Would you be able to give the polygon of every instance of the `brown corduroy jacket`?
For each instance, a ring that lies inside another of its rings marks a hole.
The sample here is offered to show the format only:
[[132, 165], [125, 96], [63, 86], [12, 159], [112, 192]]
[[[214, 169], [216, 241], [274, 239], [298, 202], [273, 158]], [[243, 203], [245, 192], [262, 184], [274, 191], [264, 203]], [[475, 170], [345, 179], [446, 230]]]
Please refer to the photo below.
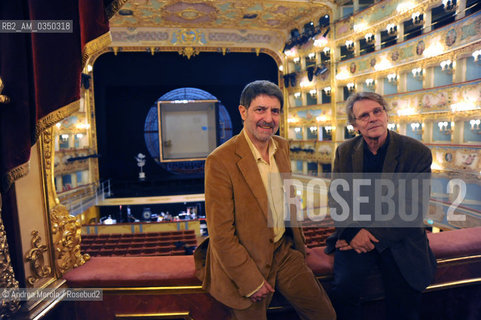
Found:
[[[205, 169], [205, 201], [207, 224], [210, 236], [199, 246], [194, 254], [196, 265], [196, 276], [203, 282], [203, 286], [215, 299], [232, 308], [239, 309], [248, 308], [252, 303], [246, 296], [257, 288], [268, 275], [271, 268], [274, 250], [274, 238], [273, 229], [268, 227], [268, 199], [256, 162], [242, 131], [212, 152], [206, 160]], [[275, 155], [276, 163], [281, 173], [290, 173], [289, 147], [287, 140], [274, 135], [278, 147]], [[286, 228], [286, 234], [292, 238], [295, 248], [305, 254], [305, 243], [301, 228], [296, 227]]]

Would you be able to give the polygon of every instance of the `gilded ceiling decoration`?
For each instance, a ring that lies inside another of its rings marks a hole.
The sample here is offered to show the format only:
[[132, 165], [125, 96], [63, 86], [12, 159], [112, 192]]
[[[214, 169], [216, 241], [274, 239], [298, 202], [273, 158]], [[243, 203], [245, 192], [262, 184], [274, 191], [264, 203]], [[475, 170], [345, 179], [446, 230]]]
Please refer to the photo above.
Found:
[[156, 0], [130, 0], [122, 8], [110, 21], [110, 27], [161, 27], [184, 28], [188, 27], [197, 28], [276, 30], [288, 31], [293, 28], [301, 27], [315, 17], [320, 17], [331, 12], [332, 3], [328, 1], [305, 1], [279, 0], [275, 1], [227, 0], [216, 1], [210, 0], [193, 1], [189, 0], [172, 0], [168, 1]]

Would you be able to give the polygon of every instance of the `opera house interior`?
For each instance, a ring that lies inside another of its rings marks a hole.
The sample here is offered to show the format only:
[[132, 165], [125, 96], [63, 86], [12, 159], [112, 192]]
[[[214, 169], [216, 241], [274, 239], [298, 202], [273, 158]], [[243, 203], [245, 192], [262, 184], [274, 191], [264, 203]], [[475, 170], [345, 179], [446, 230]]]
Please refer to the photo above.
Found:
[[[277, 83], [285, 98], [278, 135], [289, 140], [292, 175], [304, 183], [318, 178], [328, 183], [337, 145], [359, 134], [349, 123], [344, 101], [354, 92], [377, 92], [390, 104], [388, 129], [418, 140], [431, 149], [433, 184], [424, 225], [438, 265], [434, 282], [423, 291], [421, 319], [481, 319], [481, 3], [477, 0], [219, 0], [172, 0], [36, 1], [1, 1], [0, 6], [0, 133], [1, 215], [0, 220], [1, 318], [38, 319], [228, 319], [229, 310], [208, 294], [194, 275], [193, 252], [210, 231], [206, 221], [204, 189], [204, 164], [208, 154], [242, 130], [243, 122], [238, 110], [240, 93], [247, 83], [261, 79]], [[333, 256], [324, 252], [327, 237], [336, 229], [333, 220], [326, 217], [320, 222], [306, 219], [302, 225], [306, 241], [308, 265], [327, 291], [333, 278]], [[364, 319], [383, 319], [383, 291], [378, 274], [374, 274], [368, 290], [362, 297]], [[285, 298], [275, 295], [268, 312], [268, 319], [299, 319]], [[297, 189], [298, 202], [304, 213], [323, 206], [326, 195], [313, 196], [310, 188]], [[79, 289], [98, 296], [84, 298], [69, 297]], [[26, 289], [26, 296], [7, 293], [22, 289]]]

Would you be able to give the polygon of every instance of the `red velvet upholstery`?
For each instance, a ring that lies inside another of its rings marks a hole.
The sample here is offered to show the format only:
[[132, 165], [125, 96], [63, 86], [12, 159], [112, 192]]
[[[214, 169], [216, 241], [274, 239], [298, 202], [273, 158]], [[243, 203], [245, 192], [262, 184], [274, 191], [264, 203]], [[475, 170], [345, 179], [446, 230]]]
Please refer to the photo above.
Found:
[[[96, 287], [105, 288], [128, 287], [146, 287], [196, 285], [200, 285], [199, 280], [195, 278], [193, 256], [114, 257], [94, 257], [84, 265], [67, 273], [64, 277], [70, 287]], [[182, 310], [187, 310], [199, 320], [222, 319], [226, 317], [227, 311], [225, 307], [216, 301], [206, 293], [201, 292], [189, 294], [158, 294], [145, 292], [141, 294], [131, 294], [127, 296], [117, 293], [111, 293], [104, 297], [103, 303], [95, 302], [77, 302], [77, 310], [82, 316], [77, 318], [101, 319], [110, 318], [117, 313], [170, 312]], [[434, 284], [438, 285], [481, 277], [481, 228], [471, 228], [428, 235], [431, 247], [438, 260], [438, 267]], [[334, 256], [324, 254], [324, 247], [307, 249], [308, 254], [306, 260], [313, 271], [320, 279], [322, 284], [328, 288], [333, 269]], [[379, 276], [373, 275], [369, 281], [370, 285], [364, 296], [364, 300], [372, 304], [375, 298], [382, 297], [383, 291]], [[425, 298], [427, 303], [422, 309], [430, 314], [440, 307], [436, 305], [438, 291], [430, 291]], [[379, 313], [376, 307], [370, 317]], [[444, 260], [463, 257], [467, 259]], [[274, 299], [280, 301], [280, 305], [285, 305], [285, 301]]]
[[470, 228], [438, 233], [432, 233], [428, 234], [430, 245], [437, 259], [443, 259], [481, 254], [481, 226], [476, 228]]
[[[199, 285], [201, 283], [194, 277], [194, 264], [192, 256], [153, 256], [149, 257], [93, 257], [86, 264], [67, 273], [65, 278], [70, 286], [79, 287], [100, 287], [143, 286]], [[428, 234], [430, 245], [437, 259], [441, 261], [439, 268], [443, 266], [442, 259], [481, 255], [481, 227], [438, 233], [432, 233]], [[318, 277], [332, 274], [334, 257], [324, 253], [324, 247], [308, 248], [307, 263]], [[476, 262], [471, 259], [463, 264]], [[456, 262], [458, 266], [464, 262]], [[478, 272], [481, 273], [481, 267]]]
[[193, 256], [159, 256], [137, 257], [92, 257], [86, 264], [67, 273], [64, 277], [70, 287], [124, 287], [163, 286], [200, 285], [200, 281], [194, 276], [194, 265]]

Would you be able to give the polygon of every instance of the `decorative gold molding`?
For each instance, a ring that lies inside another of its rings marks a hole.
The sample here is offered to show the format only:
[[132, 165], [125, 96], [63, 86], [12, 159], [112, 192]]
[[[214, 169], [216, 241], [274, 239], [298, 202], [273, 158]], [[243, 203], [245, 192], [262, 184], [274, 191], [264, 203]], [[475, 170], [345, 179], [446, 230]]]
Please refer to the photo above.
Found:
[[[318, 17], [328, 14], [332, 16], [334, 5], [328, 1], [317, 1], [267, 0], [261, 1], [245, 0], [228, 3], [210, 0], [181, 2], [182, 7], [177, 0], [164, 1], [160, 0], [141, 1], [132, 0], [127, 2], [123, 8], [132, 11], [132, 16], [123, 16], [119, 14], [114, 15], [110, 21], [110, 28], [147, 26], [158, 28], [164, 27], [181, 28], [187, 25], [194, 25], [206, 28], [226, 29], [231, 28], [241, 28], [245, 30], [265, 30], [275, 32], [300, 28], [314, 17]], [[245, 19], [244, 16], [255, 14], [254, 19]]]
[[47, 199], [49, 211], [50, 225], [53, 244], [55, 255], [55, 266], [56, 274], [60, 277], [66, 272], [71, 269], [82, 265], [91, 258], [88, 254], [83, 255], [80, 253], [81, 231], [81, 226], [75, 217], [71, 216], [65, 206], [61, 205], [57, 197], [54, 180], [54, 126], [42, 132], [41, 147], [42, 156], [43, 154], [47, 195]]
[[2, 103], [6, 104], [10, 102], [10, 98], [8, 96], [4, 95], [1, 94], [3, 90], [4, 86], [2, 79], [0, 77], [0, 103]]
[[198, 30], [186, 29], [182, 29], [174, 32], [173, 35], [175, 40], [173, 40], [173, 44], [176, 45], [204, 45], [206, 40], [202, 40], [205, 38], [205, 33]]
[[37, 140], [41, 132], [48, 128], [52, 126], [61, 120], [71, 115], [80, 109], [80, 100], [76, 100], [52, 112], [40, 119], [37, 123], [35, 127], [35, 135], [34, 140]]
[[43, 255], [48, 249], [47, 245], [43, 244], [40, 244], [41, 238], [38, 231], [35, 230], [31, 232], [32, 237], [31, 244], [32, 248], [25, 254], [26, 261], [30, 263], [31, 270], [34, 275], [27, 277], [27, 282], [32, 286], [39, 280], [50, 275], [52, 271], [50, 266], [45, 265]]
[[112, 42], [112, 40], [110, 32], [106, 32], [106, 33], [92, 40], [85, 44], [83, 51], [82, 58], [82, 69], [86, 64], [89, 59], [89, 57], [96, 53], [96, 52], [108, 47]]
[[125, 319], [129, 320], [146, 319], [176, 319], [193, 320], [192, 316], [191, 316], [190, 312], [186, 311], [188, 312], [160, 313], [150, 313], [140, 314], [142, 313], [134, 314], [115, 314], [115, 319]]
[[168, 295], [173, 294], [196, 294], [205, 293], [205, 291], [201, 285], [192, 285], [190, 286], [172, 286], [150, 287], [112, 287], [102, 288], [105, 294], [125, 295], [132, 294], [136, 295], [139, 294], [164, 294]]
[[[2, 210], [1, 195], [0, 197], [0, 270], [1, 274], [0, 283], [0, 288], [8, 289], [6, 288], [17, 289], [19, 288], [18, 282], [15, 278], [14, 271], [11, 264], [11, 260], [5, 231], [1, 214]], [[20, 302], [19, 299], [10, 299], [6, 301], [2, 299], [0, 302], [1, 305], [0, 310], [0, 318], [2, 319], [19, 310], [20, 306]]]
[[[114, 52], [115, 55], [119, 52], [145, 52], [148, 50], [150, 53], [150, 46], [129, 46], [115, 47], [111, 46], [108, 48], [106, 48], [98, 52], [89, 59], [89, 63], [93, 64], [97, 58], [106, 53], [110, 52]], [[221, 55], [224, 51], [230, 53], [234, 52], [249, 53], [255, 52], [255, 47], [228, 47], [206, 46], [204, 47], [196, 47], [199, 53], [204, 52], [219, 52]], [[266, 47], [267, 48], [261, 48], [261, 52], [270, 56], [275, 61], [278, 66], [282, 65], [282, 58], [279, 51], [278, 52]], [[156, 53], [167, 52], [178, 52], [180, 47], [172, 45], [173, 46], [156, 46]], [[281, 79], [279, 79], [279, 84], [283, 86]]]
[[183, 48], [178, 50], [179, 55], [187, 57], [187, 59], [189, 59], [193, 56], [195, 56], [199, 54], [199, 50], [197, 48], [191, 47], [185, 47]]
[[120, 9], [128, 0], [115, 0], [106, 8], [105, 9], [106, 18], [110, 20]]
[[13, 183], [18, 179], [28, 174], [30, 169], [30, 161], [27, 162], [22, 164], [14, 168], [6, 173], [2, 178], [2, 185], [1, 183], [2, 190], [8, 190]]

